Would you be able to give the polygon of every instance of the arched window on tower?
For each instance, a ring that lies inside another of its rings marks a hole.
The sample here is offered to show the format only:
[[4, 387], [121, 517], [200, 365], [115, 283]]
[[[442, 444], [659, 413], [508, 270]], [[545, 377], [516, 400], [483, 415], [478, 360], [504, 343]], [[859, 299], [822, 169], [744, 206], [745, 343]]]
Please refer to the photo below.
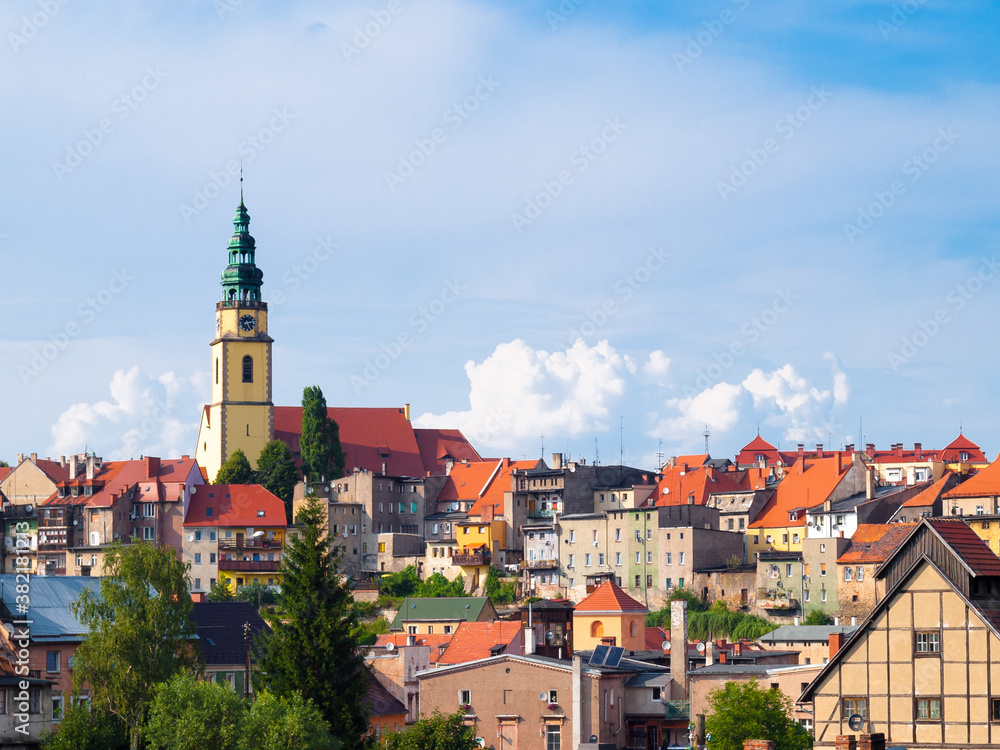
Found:
[[602, 621], [594, 621], [591, 625], [591, 637], [599, 638], [604, 636], [604, 629]]
[[245, 355], [242, 360], [242, 382], [247, 383], [253, 383], [253, 358], [249, 355]]

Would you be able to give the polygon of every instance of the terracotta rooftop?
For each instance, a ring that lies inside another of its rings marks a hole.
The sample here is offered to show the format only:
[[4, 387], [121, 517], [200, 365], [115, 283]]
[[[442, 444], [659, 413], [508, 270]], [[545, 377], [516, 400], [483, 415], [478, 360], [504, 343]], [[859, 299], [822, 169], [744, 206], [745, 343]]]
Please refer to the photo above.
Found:
[[197, 527], [286, 527], [286, 513], [283, 501], [260, 485], [199, 485], [193, 492], [183, 525]]
[[772, 528], [806, 526], [806, 512], [799, 513], [795, 521], [790, 520], [789, 513], [794, 510], [814, 507], [823, 503], [837, 487], [853, 464], [853, 454], [841, 453], [833, 457], [804, 460], [797, 460], [785, 474], [772, 496], [753, 522], [749, 524], [750, 528]]
[[688, 505], [693, 497], [693, 505], [707, 505], [711, 494], [743, 492], [747, 491], [726, 472], [721, 472], [711, 467], [705, 466], [694, 467], [679, 462], [675, 467], [666, 469], [652, 496], [648, 502], [657, 506]]
[[924, 519], [977, 576], [1000, 576], [1000, 558], [990, 550], [988, 546], [968, 525], [964, 520], [947, 518]]
[[920, 507], [933, 505], [945, 488], [955, 475], [951, 471], [946, 471], [940, 479], [924, 490], [903, 503], [901, 507]]
[[591, 594], [580, 602], [574, 608], [574, 613], [599, 612], [648, 612], [647, 607], [627, 594], [613, 580], [607, 580]]
[[413, 430], [422, 462], [425, 470], [430, 470], [433, 475], [444, 475], [446, 471], [446, 459], [450, 457], [457, 463], [464, 459], [471, 461], [482, 461], [481, 457], [459, 429], [433, 429], [421, 428]]
[[665, 641], [669, 641], [669, 634], [662, 628], [656, 626], [652, 627], [645, 627], [645, 646], [646, 650], [657, 651], [663, 651], [662, 645]]
[[916, 525], [915, 523], [896, 523], [894, 524], [860, 524], [851, 538], [850, 545], [838, 559], [838, 563], [851, 564], [880, 563], [885, 561], [900, 545], [908, 536]]
[[503, 646], [505, 651], [515, 639], [519, 640], [521, 624], [519, 621], [497, 621], [491, 622], [477, 622], [467, 621], [459, 624], [447, 648], [438, 661], [438, 665], [448, 665], [468, 662], [488, 658], [494, 654], [493, 648]]
[[[427, 634], [414, 636], [416, 646], [430, 646], [429, 659], [431, 664], [437, 664], [439, 658], [453, 638], [453, 634]], [[396, 650], [407, 645], [407, 633], [387, 633], [379, 635], [374, 647], [384, 647], [391, 642]]]
[[946, 499], [952, 498], [985, 497], [1000, 495], [1000, 456], [998, 460], [981, 469], [965, 481], [950, 490], [942, 496]]

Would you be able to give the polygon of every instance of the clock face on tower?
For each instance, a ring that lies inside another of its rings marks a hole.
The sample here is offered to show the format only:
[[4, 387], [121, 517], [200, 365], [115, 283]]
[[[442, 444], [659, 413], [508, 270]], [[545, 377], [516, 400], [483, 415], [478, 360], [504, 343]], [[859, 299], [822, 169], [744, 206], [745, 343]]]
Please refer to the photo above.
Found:
[[254, 317], [250, 315], [244, 315], [239, 318], [239, 326], [241, 330], [248, 332], [254, 330], [256, 325], [256, 321]]

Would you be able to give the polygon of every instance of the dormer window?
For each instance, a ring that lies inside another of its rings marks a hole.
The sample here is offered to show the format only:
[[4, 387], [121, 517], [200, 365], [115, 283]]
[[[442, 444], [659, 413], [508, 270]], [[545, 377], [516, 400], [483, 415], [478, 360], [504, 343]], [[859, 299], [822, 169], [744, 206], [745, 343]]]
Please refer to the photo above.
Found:
[[797, 519], [797, 511], [791, 511], [789, 514], [789, 520], [792, 521], [796, 521]]
[[88, 485], [89, 486], [85, 486], [84, 490], [84, 494], [87, 496], [91, 496], [93, 493], [93, 487]]
[[263, 510], [257, 510], [257, 517], [265, 517], [265, 511]]
[[963, 451], [960, 455], [960, 460], [963, 462], [967, 462], [969, 459], [969, 453]]

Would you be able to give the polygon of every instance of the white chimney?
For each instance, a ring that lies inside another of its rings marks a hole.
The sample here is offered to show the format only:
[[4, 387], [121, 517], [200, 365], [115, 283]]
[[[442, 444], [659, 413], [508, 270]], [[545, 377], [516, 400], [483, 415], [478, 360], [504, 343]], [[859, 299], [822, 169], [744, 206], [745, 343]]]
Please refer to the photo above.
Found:
[[72, 480], [76, 478], [77, 470], [77, 458], [76, 454], [72, 454], [69, 459], [69, 479]]
[[857, 618], [856, 616], [852, 616], [851, 619], [851, 626], [857, 626]]
[[534, 627], [527, 627], [523, 629], [524, 641], [524, 655], [531, 655], [535, 653], [535, 643], [536, 635]]
[[86, 478], [90, 480], [94, 479], [95, 469], [95, 459], [94, 455], [88, 455], [86, 465]]
[[582, 660], [580, 656], [574, 654], [572, 662], [572, 685], [571, 689], [572, 695], [572, 743], [571, 747], [578, 748], [581, 742], [582, 704]]
[[840, 626], [840, 620], [839, 616], [835, 616], [837, 617], [834, 617], [834, 625], [836, 626]]
[[672, 600], [671, 605], [671, 634], [670, 641], [671, 647], [670, 670], [671, 676], [676, 684], [681, 687], [685, 696], [687, 696], [687, 645], [688, 639], [687, 600]]
[[794, 624], [795, 626], [799, 626], [801, 624], [801, 620], [800, 616], [795, 616], [794, 619]]

